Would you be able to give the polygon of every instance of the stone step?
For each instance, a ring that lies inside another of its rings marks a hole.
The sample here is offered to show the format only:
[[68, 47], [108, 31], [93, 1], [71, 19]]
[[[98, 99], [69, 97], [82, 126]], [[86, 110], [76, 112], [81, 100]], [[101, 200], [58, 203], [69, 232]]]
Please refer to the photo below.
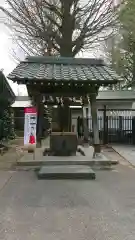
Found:
[[30, 160], [23, 158], [25, 159], [20, 159], [17, 163], [18, 166], [40, 166], [44, 165], [47, 166], [51, 166], [64, 165], [62, 166], [69, 165], [82, 165], [94, 167], [95, 166], [101, 166], [108, 167], [112, 165], [112, 161], [105, 159], [94, 159], [84, 156], [85, 157], [81, 156], [63, 157], [48, 156], [44, 156], [41, 161], [40, 159], [37, 160]]
[[40, 170], [37, 173], [38, 180], [39, 179], [94, 179], [96, 178], [96, 174], [95, 173], [89, 166], [68, 165], [64, 166], [60, 165], [58, 166], [42, 166]]
[[42, 162], [42, 165], [47, 166], [55, 166], [62, 165], [64, 166], [69, 165], [73, 166], [71, 165], [79, 165], [77, 166], [81, 165], [93, 167], [96, 166], [94, 167], [99, 166], [109, 167], [111, 166], [111, 162], [109, 161], [101, 161], [85, 160], [81, 159], [79, 160], [71, 160], [73, 161], [67, 160], [47, 160]]

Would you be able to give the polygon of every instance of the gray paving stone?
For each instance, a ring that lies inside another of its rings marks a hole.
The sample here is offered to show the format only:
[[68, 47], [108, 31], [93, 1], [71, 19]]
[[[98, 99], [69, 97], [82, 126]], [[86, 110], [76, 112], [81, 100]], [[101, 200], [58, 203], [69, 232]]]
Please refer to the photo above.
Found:
[[97, 180], [93, 181], [85, 180], [86, 181], [58, 180], [52, 181], [48, 180], [39, 182], [34, 172], [18, 172], [14, 173], [6, 185], [0, 192], [0, 239], [3, 240], [45, 240], [43, 239], [52, 240], [91, 240], [135, 240], [135, 234], [135, 169], [119, 165], [118, 165], [115, 172], [101, 171], [97, 173]]
[[126, 160], [132, 165], [135, 166], [135, 147], [133, 146], [131, 146], [127, 145], [129, 146], [122, 145], [118, 146], [120, 145], [116, 146], [118, 145], [113, 145], [112, 148]]
[[0, 190], [6, 185], [14, 173], [15, 172], [9, 171], [0, 171]]
[[62, 165], [58, 165], [56, 166], [42, 166], [38, 173], [37, 172], [38, 179], [48, 179], [46, 178], [55, 179], [55, 178], [58, 179], [60, 178], [65, 179], [94, 179], [96, 178], [96, 174], [95, 173], [89, 166], [73, 165], [68, 165], [64, 166]]

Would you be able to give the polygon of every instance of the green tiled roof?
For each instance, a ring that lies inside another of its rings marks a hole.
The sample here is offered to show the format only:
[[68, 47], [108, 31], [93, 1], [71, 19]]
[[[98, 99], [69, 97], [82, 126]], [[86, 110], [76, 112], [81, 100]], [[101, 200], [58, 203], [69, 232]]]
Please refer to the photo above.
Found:
[[98, 82], [115, 83], [121, 80], [122, 80], [111, 68], [106, 65], [105, 65], [103, 61], [99, 59], [74, 58], [52, 57], [28, 57], [23, 61], [14, 69], [12, 73], [9, 74], [8, 78], [14, 81], [20, 82], [31, 81], [62, 81], [60, 80], [67, 81], [82, 81]]

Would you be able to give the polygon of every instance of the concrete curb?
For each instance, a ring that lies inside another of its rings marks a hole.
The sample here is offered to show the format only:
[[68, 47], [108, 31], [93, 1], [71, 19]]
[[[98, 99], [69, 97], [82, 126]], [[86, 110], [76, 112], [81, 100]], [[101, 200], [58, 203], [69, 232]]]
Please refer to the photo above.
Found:
[[[115, 152], [126, 161], [130, 163], [131, 164], [128, 160], [124, 157], [117, 151], [112, 147], [111, 147], [114, 151]], [[119, 162], [118, 161], [118, 163], [119, 163]]]
[[112, 147], [112, 148], [119, 156], [123, 158], [123, 160], [124, 160], [128, 163], [134, 168], [135, 168], [135, 165], [134, 165], [127, 159], [123, 156], [116, 150]]
[[24, 167], [26, 166], [27, 167], [38, 167], [43, 165], [43, 161], [39, 161], [33, 160], [34, 161], [30, 160], [28, 161], [26, 161], [22, 162], [24, 161], [20, 162], [22, 161], [17, 161], [16, 165], [22, 167], [20, 166]]

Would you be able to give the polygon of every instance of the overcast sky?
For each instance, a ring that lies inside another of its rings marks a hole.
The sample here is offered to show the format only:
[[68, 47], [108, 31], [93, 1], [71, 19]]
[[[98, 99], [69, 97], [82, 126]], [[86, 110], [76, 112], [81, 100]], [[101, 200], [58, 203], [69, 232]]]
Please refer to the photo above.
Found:
[[[0, 26], [0, 69], [3, 69], [6, 76], [16, 67], [16, 63], [13, 59], [11, 55], [12, 47], [12, 43], [11, 39], [10, 39], [7, 31], [3, 25], [1, 23]], [[26, 87], [22, 86], [17, 86], [19, 85], [15, 84], [11, 81], [9, 81], [10, 84], [12, 88], [16, 95], [18, 95], [18, 93], [26, 95], [27, 94]]]
[[[15, 68], [17, 64], [13, 58], [11, 53], [13, 48], [12, 40], [11, 40], [9, 36], [8, 31], [4, 25], [4, 24], [1, 23], [1, 20], [0, 23], [0, 69], [3, 69], [6, 76]], [[19, 86], [11, 81], [9, 81], [10, 84], [12, 88], [16, 95], [18, 95], [18, 93], [22, 95], [27, 95], [27, 91], [25, 86]], [[100, 57], [101, 52], [97, 51], [99, 52], [96, 52], [96, 56], [91, 53], [86, 53], [80, 54], [80, 57], [91, 57], [95, 56], [96, 57]], [[5, 2], [5, 0], [0, 0], [0, 5], [3, 5]], [[2, 12], [0, 12], [0, 19], [2, 19]]]

